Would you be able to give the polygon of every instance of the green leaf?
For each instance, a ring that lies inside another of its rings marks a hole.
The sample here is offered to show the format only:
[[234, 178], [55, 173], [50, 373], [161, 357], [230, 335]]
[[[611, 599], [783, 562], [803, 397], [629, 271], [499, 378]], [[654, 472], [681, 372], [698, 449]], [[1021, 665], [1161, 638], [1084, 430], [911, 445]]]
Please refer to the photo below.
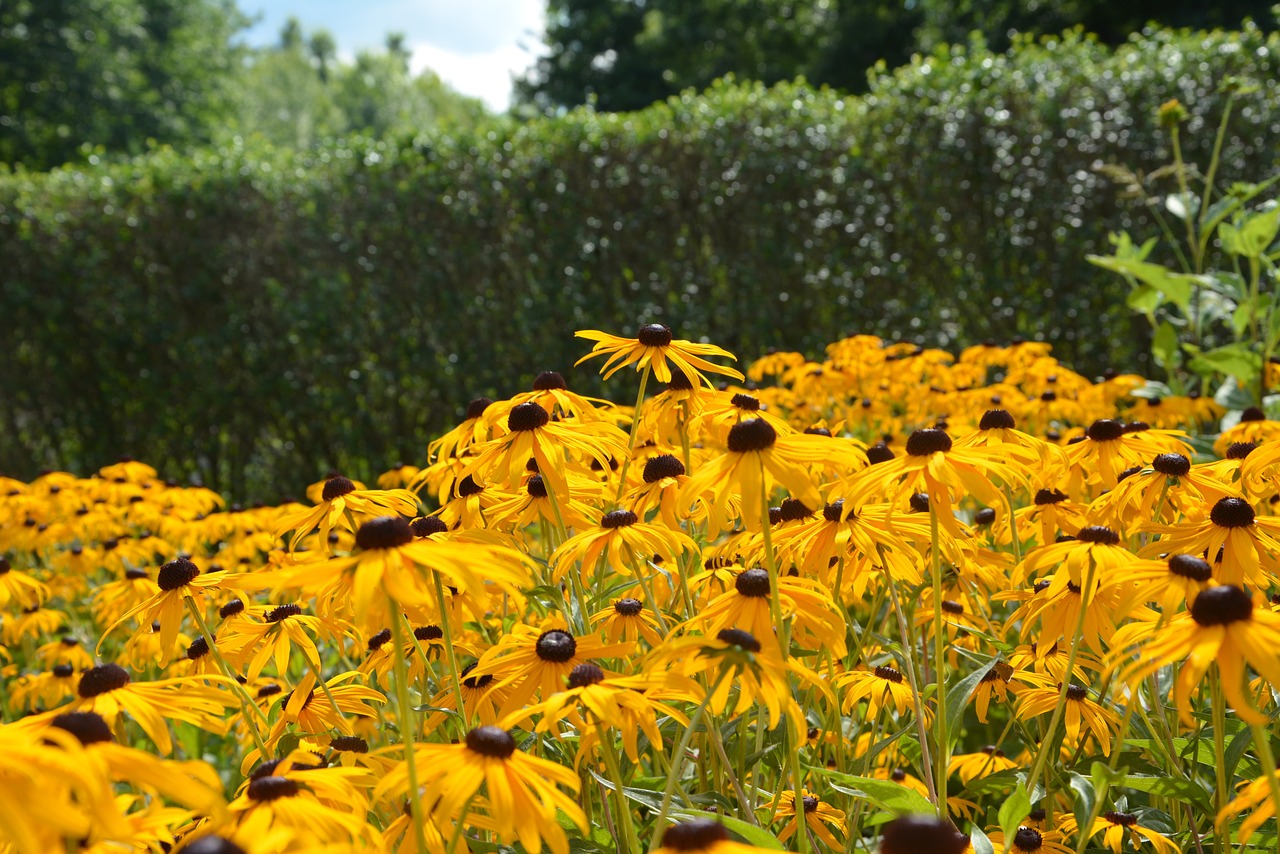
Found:
[[833, 789], [853, 796], [866, 798], [879, 808], [902, 814], [913, 813], [932, 813], [936, 810], [931, 803], [915, 791], [892, 781], [875, 779], [846, 774], [829, 769], [816, 767], [809, 770], [813, 773], [831, 778]]
[[1090, 779], [1072, 771], [1070, 775], [1070, 787], [1076, 794], [1073, 803], [1073, 811], [1076, 818], [1078, 827], [1089, 827], [1096, 803], [1096, 795], [1093, 784]]
[[974, 854], [994, 854], [994, 846], [988, 837], [978, 825], [974, 824], [972, 827], [970, 836], [971, 846]]
[[1031, 801], [1024, 783], [1020, 783], [1016, 790], [1002, 805], [998, 813], [998, 822], [1006, 840], [1012, 840], [1020, 824], [1029, 814], [1031, 810]]
[[1261, 368], [1261, 357], [1249, 345], [1242, 343], [1233, 343], [1197, 354], [1187, 365], [1191, 370], [1201, 376], [1223, 374], [1234, 378], [1242, 385], [1247, 387], [1256, 379]]
[[1240, 229], [1240, 245], [1245, 250], [1241, 253], [1250, 257], [1259, 257], [1268, 249], [1280, 231], [1280, 203], [1264, 211], [1252, 214], [1245, 219]]
[[1177, 331], [1169, 321], [1161, 321], [1157, 327], [1153, 337], [1152, 352], [1159, 366], [1169, 371], [1175, 368], [1181, 363], [1181, 356], [1178, 344], [1178, 336]]
[[678, 810], [672, 809], [669, 814], [683, 819], [694, 818], [710, 818], [721, 824], [732, 833], [742, 838], [744, 842], [755, 846], [772, 850], [785, 850], [784, 846], [778, 841], [776, 837], [764, 829], [737, 818], [720, 813], [697, 810]]
[[980, 666], [948, 690], [946, 697], [946, 704], [948, 720], [953, 721], [960, 720], [976, 687], [997, 662], [993, 656], [985, 665]]
[[1212, 807], [1208, 794], [1203, 787], [1189, 780], [1160, 776], [1128, 775], [1117, 781], [1116, 786], [1157, 795], [1186, 803], [1198, 807], [1206, 812], [1212, 812]]
[[1125, 276], [1136, 287], [1128, 299], [1130, 307], [1150, 316], [1162, 301], [1159, 297], [1153, 297], [1151, 293], [1152, 288], [1178, 308], [1184, 316], [1189, 315], [1189, 307], [1193, 286], [1203, 285], [1202, 277], [1172, 271], [1161, 265], [1129, 258], [1090, 255], [1086, 258], [1093, 264]]

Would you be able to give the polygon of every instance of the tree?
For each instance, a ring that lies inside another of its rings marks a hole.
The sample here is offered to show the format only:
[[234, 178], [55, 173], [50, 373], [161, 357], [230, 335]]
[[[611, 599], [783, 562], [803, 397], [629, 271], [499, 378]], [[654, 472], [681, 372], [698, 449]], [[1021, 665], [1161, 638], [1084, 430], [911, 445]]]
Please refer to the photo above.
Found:
[[233, 107], [234, 80], [244, 53], [231, 39], [248, 23], [229, 0], [8, 0], [0, 5], [0, 162], [42, 170], [79, 159], [90, 149], [131, 154], [143, 151], [151, 141], [183, 145], [208, 140], [227, 120]]

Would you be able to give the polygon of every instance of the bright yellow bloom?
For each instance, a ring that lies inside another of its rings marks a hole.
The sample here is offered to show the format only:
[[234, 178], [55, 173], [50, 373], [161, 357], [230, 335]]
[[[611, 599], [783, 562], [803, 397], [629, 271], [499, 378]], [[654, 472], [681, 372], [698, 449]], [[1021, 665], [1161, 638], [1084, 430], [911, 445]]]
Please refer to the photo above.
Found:
[[358, 488], [354, 482], [344, 476], [335, 476], [324, 483], [320, 501], [314, 508], [304, 508], [284, 515], [277, 521], [272, 536], [278, 537], [289, 531], [293, 531], [288, 550], [293, 551], [318, 525], [319, 529], [318, 543], [325, 549], [329, 548], [329, 533], [336, 526], [355, 532], [358, 522], [353, 515], [378, 516], [390, 513], [413, 517], [417, 512], [417, 502], [413, 494], [404, 489], [384, 490], [367, 490]]
[[671, 364], [691, 380], [696, 378], [709, 388], [713, 385], [702, 371], [728, 376], [741, 381], [744, 377], [738, 371], [706, 361], [705, 356], [735, 358], [733, 354], [717, 346], [673, 338], [671, 329], [661, 324], [649, 324], [641, 327], [635, 339], [628, 339], [593, 330], [579, 330], [574, 336], [596, 342], [591, 352], [577, 361], [574, 367], [598, 356], [609, 356], [600, 371], [606, 380], [623, 368], [633, 364], [638, 372], [650, 367], [658, 382], [671, 383], [672, 375]]
[[[1126, 840], [1138, 851], [1144, 850], [1142, 843], [1146, 840], [1158, 854], [1181, 854], [1182, 848], [1165, 836], [1138, 824], [1138, 817], [1131, 813], [1108, 811], [1096, 818], [1087, 835], [1092, 838], [1101, 833], [1103, 837], [1103, 844], [1115, 854], [1122, 854], [1126, 847]], [[1060, 828], [1066, 836], [1072, 836], [1078, 833], [1078, 823], [1074, 815], [1068, 813], [1062, 817]]]

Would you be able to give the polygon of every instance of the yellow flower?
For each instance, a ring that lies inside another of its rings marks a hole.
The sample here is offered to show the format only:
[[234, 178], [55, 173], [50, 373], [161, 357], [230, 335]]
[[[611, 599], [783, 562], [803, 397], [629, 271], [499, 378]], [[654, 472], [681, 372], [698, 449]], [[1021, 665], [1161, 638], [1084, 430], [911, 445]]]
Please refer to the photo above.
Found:
[[37, 607], [50, 596], [47, 586], [25, 573], [13, 569], [9, 559], [0, 554], [0, 609], [6, 608], [11, 601], [24, 608]]
[[587, 586], [600, 561], [603, 557], [612, 571], [625, 575], [633, 575], [635, 571], [648, 571], [640, 562], [641, 556], [661, 555], [675, 562], [685, 552], [697, 552], [698, 546], [688, 535], [664, 525], [642, 522], [634, 511], [623, 509], [609, 511], [601, 517], [597, 528], [583, 531], [567, 539], [551, 556], [550, 563], [555, 581], [559, 583], [572, 564], [577, 562], [583, 585]]
[[[1161, 854], [1181, 854], [1181, 848], [1166, 836], [1139, 825], [1137, 816], [1131, 813], [1108, 811], [1095, 819], [1087, 836], [1091, 838], [1103, 833], [1103, 844], [1115, 854], [1122, 854], [1127, 839], [1134, 849], [1141, 850], [1143, 840], [1150, 842], [1155, 851]], [[1062, 818], [1060, 827], [1065, 836], [1071, 836], [1078, 833], [1078, 823], [1074, 815], [1068, 814]]]
[[[842, 850], [843, 844], [832, 833], [828, 826], [845, 831], [846, 814], [824, 802], [807, 790], [802, 790], [801, 810], [807, 830], [834, 850]], [[790, 819], [778, 836], [778, 840], [784, 844], [798, 831], [800, 818], [795, 807], [795, 791], [787, 790], [778, 793], [773, 802], [772, 810], [779, 819]]]
[[[857, 704], [865, 699], [868, 703], [865, 715], [866, 720], [875, 720], [883, 708], [891, 705], [898, 715], [904, 715], [909, 711], [915, 711], [915, 696], [909, 685], [904, 682], [903, 673], [889, 665], [879, 665], [870, 670], [859, 669], [843, 674], [835, 679], [836, 689], [847, 688], [843, 705], [844, 713], [852, 715]], [[927, 709], [922, 709], [927, 722], [930, 718]]]
[[[1189, 726], [1192, 721], [1189, 693], [1202, 680], [1210, 664], [1216, 663], [1222, 676], [1222, 688], [1228, 702], [1240, 717], [1253, 723], [1265, 723], [1267, 718], [1255, 709], [1243, 688], [1246, 662], [1273, 686], [1280, 687], [1280, 661], [1274, 652], [1280, 648], [1280, 615], [1266, 608], [1255, 608], [1252, 596], [1242, 588], [1231, 585], [1208, 586], [1191, 604], [1190, 610], [1167, 620], [1158, 631], [1150, 623], [1134, 622], [1122, 628], [1115, 637], [1111, 669], [1120, 667], [1120, 678], [1132, 686], [1160, 668], [1182, 660], [1174, 690], [1175, 700], [1184, 724]], [[1137, 644], [1140, 654], [1136, 661], [1125, 663], [1127, 647]]]
[[706, 361], [705, 356], [735, 358], [733, 354], [717, 346], [673, 338], [671, 328], [660, 324], [649, 324], [641, 327], [635, 339], [628, 339], [593, 330], [579, 330], [574, 336], [596, 342], [591, 352], [577, 361], [574, 367], [597, 356], [609, 356], [600, 371], [606, 380], [624, 367], [635, 365], [637, 372], [651, 367], [658, 382], [668, 383], [672, 381], [671, 364], [691, 379], [696, 378], [709, 388], [713, 385], [702, 371], [728, 376], [741, 381], [744, 377], [738, 371]]
[[1145, 524], [1140, 529], [1160, 534], [1160, 538], [1140, 551], [1145, 557], [1171, 553], [1200, 554], [1215, 567], [1215, 576], [1221, 583], [1239, 585], [1246, 583], [1265, 589], [1274, 584], [1280, 572], [1280, 516], [1257, 516], [1246, 499], [1232, 496], [1217, 500], [1207, 514], [1169, 525]]
[[625, 597], [615, 601], [611, 606], [591, 616], [590, 621], [592, 626], [599, 626], [605, 637], [611, 643], [634, 642], [642, 638], [652, 647], [658, 646], [662, 640], [659, 625], [651, 609], [646, 609], [644, 603], [633, 597]]
[[[483, 726], [470, 730], [461, 744], [420, 744], [415, 747], [414, 758], [417, 783], [423, 788], [422, 803], [431, 805], [433, 819], [444, 822], [467, 811], [468, 804], [484, 785], [489, 803], [469, 806], [495, 831], [503, 843], [510, 844], [518, 840], [530, 854], [539, 854], [544, 843], [556, 854], [568, 854], [569, 844], [564, 828], [557, 821], [557, 813], [563, 813], [581, 832], [587, 829], [586, 816], [575, 800], [560, 790], [560, 786], [577, 793], [580, 780], [571, 769], [517, 750], [516, 742], [506, 730], [495, 726]], [[409, 775], [406, 760], [380, 780], [374, 795], [380, 800], [401, 798], [407, 790]], [[462, 816], [463, 825], [471, 824], [467, 816]]]
[[987, 776], [1002, 771], [1019, 767], [1017, 763], [1006, 756], [1004, 752], [994, 745], [987, 745], [977, 752], [968, 754], [957, 754], [952, 756], [948, 769], [948, 775], [957, 774], [962, 784], [966, 786], [974, 779]]
[[[846, 651], [846, 625], [840, 610], [830, 598], [819, 582], [801, 577], [782, 576], [778, 580], [778, 599], [783, 619], [793, 619], [793, 639], [811, 649], [827, 649], [840, 658]], [[771, 612], [771, 584], [768, 571], [759, 567], [743, 571], [734, 580], [734, 589], [717, 596], [686, 624], [711, 634], [727, 628], [741, 629], [756, 638], [767, 638], [775, 645]]]
[[367, 490], [358, 488], [356, 483], [343, 476], [335, 476], [324, 482], [320, 502], [314, 507], [301, 509], [281, 516], [274, 527], [273, 536], [277, 538], [289, 531], [293, 531], [288, 550], [292, 551], [319, 525], [318, 543], [327, 551], [330, 531], [336, 526], [355, 532], [357, 522], [353, 515], [384, 515], [392, 512], [404, 516], [414, 516], [417, 512], [417, 502], [413, 494], [404, 489], [382, 490]]
[[[1087, 687], [1070, 682], [1065, 693], [1065, 712], [1063, 719], [1066, 734], [1070, 744], [1081, 745], [1080, 739], [1091, 734], [1096, 738], [1103, 753], [1111, 753], [1112, 729], [1119, 729], [1120, 721], [1117, 715], [1089, 698]], [[1035, 679], [1041, 687], [1028, 689], [1021, 694], [1017, 711], [1020, 717], [1032, 717], [1053, 712], [1057, 706], [1060, 692], [1060, 683], [1056, 684], [1048, 679]], [[1032, 676], [1028, 674], [1026, 678], [1029, 682]]]
[[[1221, 830], [1229, 823], [1239, 818], [1244, 811], [1251, 810], [1250, 814], [1244, 819], [1239, 828], [1237, 841], [1242, 845], [1246, 845], [1255, 831], [1276, 814], [1275, 803], [1272, 793], [1272, 786], [1275, 781], [1268, 779], [1268, 775], [1264, 774], [1254, 779], [1244, 782], [1234, 798], [1221, 809], [1216, 818], [1216, 825]], [[1271, 775], [1280, 780], [1280, 770]]]

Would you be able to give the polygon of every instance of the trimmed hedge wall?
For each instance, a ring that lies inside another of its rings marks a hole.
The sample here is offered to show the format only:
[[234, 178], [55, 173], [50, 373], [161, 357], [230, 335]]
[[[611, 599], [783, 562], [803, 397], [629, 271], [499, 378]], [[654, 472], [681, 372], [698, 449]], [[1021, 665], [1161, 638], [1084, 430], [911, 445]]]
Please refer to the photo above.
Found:
[[502, 124], [471, 136], [425, 136], [402, 142], [342, 141], [301, 155], [248, 145], [186, 155], [163, 150], [135, 161], [45, 174], [0, 175], [0, 305], [8, 335], [0, 354], [0, 469], [24, 477], [48, 465], [86, 469], [128, 453], [244, 498], [290, 495], [332, 467], [365, 477], [400, 459], [420, 461], [428, 438], [453, 423], [470, 397], [520, 391], [540, 369], [562, 369], [575, 389], [599, 390], [592, 369], [567, 370], [586, 347], [571, 336], [578, 327], [627, 332], [643, 321], [666, 320], [684, 337], [709, 338], [749, 360], [771, 346], [810, 350], [855, 330], [955, 347], [981, 339], [1039, 336], [1080, 369], [1145, 368], [1143, 331], [1132, 324], [1114, 277], [1084, 262], [1117, 228], [1152, 235], [1155, 225], [1095, 169], [1104, 163], [1151, 171], [1170, 158], [1154, 117], [1156, 105], [1177, 96], [1193, 114], [1184, 135], [1188, 160], [1204, 162], [1221, 106], [1220, 83], [1232, 74], [1261, 85], [1235, 113], [1222, 179], [1259, 177], [1276, 163], [1280, 126], [1280, 41], [1250, 29], [1230, 34], [1152, 32], [1114, 51], [1074, 34], [993, 54], [978, 46], [939, 55], [879, 77], [866, 97], [854, 99], [796, 84], [766, 89], [727, 83], [628, 115], [577, 112], [524, 125]]

